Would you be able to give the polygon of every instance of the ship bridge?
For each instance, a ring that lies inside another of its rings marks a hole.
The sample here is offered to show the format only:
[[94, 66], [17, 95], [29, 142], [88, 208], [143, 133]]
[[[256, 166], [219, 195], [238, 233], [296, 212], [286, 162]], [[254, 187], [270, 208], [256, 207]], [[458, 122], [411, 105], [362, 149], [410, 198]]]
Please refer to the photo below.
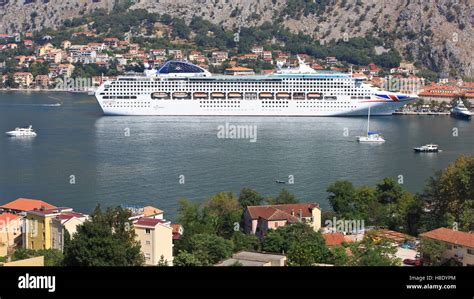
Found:
[[196, 65], [186, 62], [187, 61], [170, 60], [164, 64], [156, 71], [156, 75], [161, 76], [191, 77], [196, 76], [211, 76], [211, 73], [204, 69]]

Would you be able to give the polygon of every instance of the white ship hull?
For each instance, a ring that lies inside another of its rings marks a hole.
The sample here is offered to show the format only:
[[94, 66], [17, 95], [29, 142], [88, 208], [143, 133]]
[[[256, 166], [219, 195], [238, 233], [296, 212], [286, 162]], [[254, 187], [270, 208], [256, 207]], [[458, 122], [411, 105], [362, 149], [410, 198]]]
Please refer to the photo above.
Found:
[[127, 104], [131, 101], [119, 100], [104, 100], [97, 96], [98, 101], [103, 111], [104, 115], [114, 116], [154, 116], [259, 116], [366, 116], [370, 105], [372, 115], [390, 115], [396, 110], [404, 106], [407, 102], [396, 102], [364, 101], [357, 102], [349, 99], [341, 99], [328, 101], [320, 100], [286, 100], [284, 101], [272, 100], [272, 104], [263, 103], [269, 101], [259, 100], [248, 100], [232, 101], [226, 100], [219, 103], [211, 103], [211, 100], [202, 101], [198, 100], [152, 100], [149, 95], [142, 95], [132, 102], [138, 104]]

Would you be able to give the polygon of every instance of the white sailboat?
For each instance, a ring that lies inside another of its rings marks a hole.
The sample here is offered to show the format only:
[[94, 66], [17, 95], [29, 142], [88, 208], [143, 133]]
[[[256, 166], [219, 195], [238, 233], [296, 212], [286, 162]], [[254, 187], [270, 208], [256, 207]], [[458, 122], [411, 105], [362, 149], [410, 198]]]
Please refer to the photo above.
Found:
[[367, 131], [367, 135], [365, 136], [359, 136], [357, 137], [357, 141], [361, 143], [381, 143], [385, 142], [385, 140], [379, 132], [371, 132], [370, 129], [370, 107], [369, 105], [368, 112], [368, 116]]

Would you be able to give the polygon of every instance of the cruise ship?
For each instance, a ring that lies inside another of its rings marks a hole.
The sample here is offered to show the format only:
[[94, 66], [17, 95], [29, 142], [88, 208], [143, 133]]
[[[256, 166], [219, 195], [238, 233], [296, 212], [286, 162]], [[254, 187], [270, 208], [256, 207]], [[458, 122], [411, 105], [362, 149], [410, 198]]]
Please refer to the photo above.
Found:
[[299, 67], [291, 69], [281, 69], [270, 75], [251, 75], [247, 76], [215, 75], [200, 67], [185, 61], [169, 60], [157, 69], [145, 70], [144, 75], [120, 76], [115, 80], [104, 82], [96, 91], [95, 95], [105, 115], [120, 115], [124, 116], [141, 115], [180, 116], [358, 116], [367, 115], [370, 106], [372, 115], [390, 115], [397, 109], [417, 98], [418, 96], [384, 91], [364, 82], [366, 78], [357, 78], [348, 73], [316, 71], [299, 59]]

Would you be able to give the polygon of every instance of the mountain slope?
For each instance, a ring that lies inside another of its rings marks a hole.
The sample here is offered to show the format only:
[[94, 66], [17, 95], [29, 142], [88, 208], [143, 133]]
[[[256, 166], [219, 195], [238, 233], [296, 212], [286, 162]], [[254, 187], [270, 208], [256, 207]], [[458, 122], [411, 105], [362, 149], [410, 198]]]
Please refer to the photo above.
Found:
[[[390, 45], [394, 45], [408, 59], [418, 61], [436, 71], [449, 71], [472, 78], [474, 77], [474, 29], [474, 0], [428, 0], [420, 1], [398, 0], [268, 0], [166, 0], [148, 1], [142, 0], [135, 3], [129, 9], [143, 8], [161, 14], [165, 13], [182, 18], [188, 21], [194, 16], [200, 16], [212, 22], [237, 31], [239, 26], [259, 25], [267, 21], [275, 23], [280, 23], [296, 32], [304, 32], [324, 42], [334, 39], [343, 39], [347, 37], [370, 35], [381, 37]], [[70, 0], [66, 4], [58, 0], [32, 1], [4, 0], [3, 8], [1, 13], [0, 31], [23, 31], [46, 26], [56, 26], [66, 19], [83, 14], [96, 8], [113, 9], [114, 0]], [[33, 2], [23, 5], [20, 14], [15, 6], [23, 2]]]

